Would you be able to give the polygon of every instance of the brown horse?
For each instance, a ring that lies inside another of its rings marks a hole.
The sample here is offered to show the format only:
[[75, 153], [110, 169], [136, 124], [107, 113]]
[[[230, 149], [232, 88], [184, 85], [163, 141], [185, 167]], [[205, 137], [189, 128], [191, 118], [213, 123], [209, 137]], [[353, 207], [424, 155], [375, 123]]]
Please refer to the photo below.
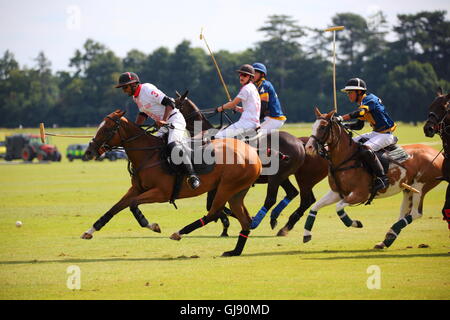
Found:
[[449, 106], [450, 98], [450, 94], [444, 95], [440, 87], [437, 92], [437, 96], [429, 107], [429, 112], [427, 120], [423, 128], [424, 132], [427, 137], [433, 137], [436, 133], [441, 137], [443, 144], [444, 156], [445, 160], [442, 169], [442, 179], [448, 182], [446, 193], [446, 198], [442, 212], [444, 219], [448, 222], [448, 226], [450, 230], [450, 110]]
[[[128, 206], [142, 227], [146, 227], [159, 232], [159, 227], [155, 224], [150, 224], [143, 215], [138, 206], [145, 203], [166, 202], [171, 199], [174, 182], [174, 178], [162, 168], [161, 150], [165, 148], [163, 140], [149, 134], [137, 125], [123, 117], [125, 112], [118, 110], [105, 117], [99, 127], [95, 136], [89, 144], [85, 154], [88, 160], [99, 156], [99, 151], [106, 147], [121, 146], [125, 149], [133, 169], [132, 185], [126, 194], [94, 224], [90, 231], [83, 234], [82, 238], [91, 240], [93, 231], [98, 231], [117, 213]], [[215, 164], [212, 171], [201, 176], [201, 186], [193, 191], [184, 180], [178, 198], [194, 197], [212, 190], [217, 190], [207, 215], [185, 227], [172, 235], [171, 239], [180, 240], [182, 235], [190, 232], [212, 221], [217, 219], [217, 215], [228, 202], [234, 214], [241, 224], [242, 230], [239, 235], [237, 244], [234, 250], [223, 253], [223, 256], [233, 256], [240, 255], [250, 232], [250, 226], [251, 220], [243, 201], [248, 190], [260, 175], [262, 168], [261, 162], [255, 149], [239, 140], [231, 139], [212, 141], [210, 146], [215, 156]]]
[[[323, 150], [329, 162], [329, 183], [331, 190], [322, 198], [313, 205], [305, 225], [304, 243], [310, 240], [312, 227], [318, 210], [323, 207], [337, 202], [336, 210], [344, 224], [349, 219], [344, 209], [348, 205], [360, 204], [368, 200], [370, 196], [373, 178], [363, 166], [358, 156], [359, 144], [353, 141], [350, 135], [342, 124], [333, 118], [335, 110], [323, 115], [316, 107], [316, 115], [317, 119], [313, 126], [313, 133], [305, 147], [308, 153], [316, 153], [319, 148]], [[387, 233], [385, 240], [377, 244], [375, 248], [380, 249], [391, 246], [403, 228], [423, 215], [423, 201], [426, 193], [440, 183], [435, 179], [440, 175], [443, 161], [443, 156], [434, 149], [426, 145], [416, 144], [414, 145], [402, 146], [409, 156], [401, 163], [391, 163], [387, 174], [390, 183], [389, 187], [379, 192], [375, 198], [387, 197], [403, 191], [403, 201], [400, 212], [400, 218]], [[402, 187], [402, 182], [420, 191], [416, 193]]]
[[[286, 132], [280, 132], [280, 142], [278, 151], [287, 156], [289, 160], [280, 162], [279, 170], [274, 175], [263, 175], [258, 179], [256, 183], [268, 183], [266, 196], [263, 207], [260, 211], [265, 210], [266, 212], [276, 204], [278, 190], [280, 185], [286, 193], [285, 198], [272, 210], [270, 224], [273, 230], [277, 223], [277, 219], [282, 211], [299, 193], [289, 180], [289, 175], [294, 175], [300, 190], [300, 205], [290, 216], [285, 226], [278, 232], [277, 236], [286, 236], [296, 223], [303, 215], [306, 210], [316, 201], [312, 190], [315, 185], [326, 177], [327, 173], [327, 162], [318, 155], [305, 155], [304, 146], [308, 139], [307, 137], [297, 138]], [[190, 99], [186, 98], [187, 92], [181, 96], [177, 93], [176, 105], [186, 119], [186, 127], [192, 136], [197, 135], [197, 139], [204, 136], [212, 135], [209, 131], [215, 127], [208, 121], [207, 116], [213, 116], [217, 114], [214, 109], [200, 110]], [[222, 235], [226, 234], [229, 223], [224, 213], [222, 213], [221, 218], [224, 228]], [[259, 150], [259, 152], [265, 152], [265, 150]], [[199, 127], [195, 128], [196, 123]]]

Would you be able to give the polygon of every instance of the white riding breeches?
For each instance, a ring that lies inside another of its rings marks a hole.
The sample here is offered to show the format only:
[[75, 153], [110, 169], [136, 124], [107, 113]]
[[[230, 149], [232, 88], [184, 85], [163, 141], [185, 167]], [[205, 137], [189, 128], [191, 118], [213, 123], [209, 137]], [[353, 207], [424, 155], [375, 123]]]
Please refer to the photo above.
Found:
[[183, 116], [180, 111], [179, 113], [178, 110], [175, 114], [171, 115], [167, 121], [167, 123], [172, 124], [174, 128], [170, 128], [164, 127], [161, 128], [154, 134], [158, 137], [160, 137], [168, 132], [168, 144], [175, 141], [181, 142], [184, 140], [186, 133], [186, 124], [185, 120]]
[[221, 130], [215, 134], [215, 139], [226, 138], [236, 137], [238, 136], [252, 130], [252, 129], [256, 130], [256, 129], [259, 125], [260, 124], [252, 121], [240, 120]]
[[273, 130], [278, 129], [281, 127], [282, 127], [286, 120], [281, 120], [275, 119], [267, 116], [264, 118], [264, 122], [261, 123], [261, 129], [269, 130]]
[[364, 143], [363, 144], [369, 147], [374, 151], [379, 151], [379, 150], [397, 142], [397, 138], [391, 133], [380, 133], [373, 131], [361, 135], [352, 139], [356, 142], [363, 138], [369, 139]]

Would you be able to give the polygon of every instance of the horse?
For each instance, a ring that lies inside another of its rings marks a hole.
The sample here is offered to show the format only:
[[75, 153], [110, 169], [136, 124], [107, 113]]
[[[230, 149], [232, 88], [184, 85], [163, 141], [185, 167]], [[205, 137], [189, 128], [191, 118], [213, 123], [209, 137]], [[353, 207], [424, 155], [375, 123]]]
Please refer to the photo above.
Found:
[[[317, 153], [319, 149], [328, 160], [329, 164], [328, 180], [331, 190], [312, 206], [305, 224], [304, 242], [310, 241], [312, 236], [311, 232], [318, 210], [323, 207], [337, 202], [336, 207], [337, 214], [346, 225], [352, 223], [344, 208], [349, 205], [354, 205], [366, 202], [370, 198], [373, 179], [372, 175], [367, 171], [358, 156], [359, 144], [354, 141], [344, 125], [333, 117], [335, 110], [323, 115], [316, 107], [315, 111], [317, 119], [313, 125], [312, 134], [305, 147], [308, 154]], [[382, 242], [376, 244], [374, 249], [382, 249], [391, 246], [403, 228], [423, 216], [423, 203], [425, 194], [441, 182], [435, 179], [441, 174], [443, 156], [434, 149], [428, 146], [420, 144], [402, 146], [406, 153], [403, 161], [390, 162], [387, 174], [389, 181], [389, 186], [378, 193], [375, 198], [388, 197], [403, 191], [403, 201], [401, 206], [399, 220], [392, 225]], [[419, 193], [413, 192], [415, 188]]]
[[429, 107], [429, 111], [427, 119], [423, 127], [424, 132], [426, 137], [433, 137], [436, 133], [441, 137], [443, 144], [444, 158], [445, 158], [442, 170], [442, 179], [448, 182], [446, 193], [446, 198], [443, 209], [442, 208], [443, 219], [448, 222], [448, 227], [450, 230], [450, 107], [449, 109], [450, 94], [444, 95], [442, 89], [443, 88], [438, 88], [437, 95], [436, 97]]
[[[122, 146], [126, 152], [132, 167], [131, 186], [126, 194], [93, 225], [93, 231], [98, 231], [116, 214], [128, 206], [141, 226], [149, 228], [154, 231], [161, 232], [157, 224], [150, 224], [139, 209], [139, 205], [146, 203], [165, 202], [170, 201], [174, 185], [174, 179], [163, 167], [162, 153], [166, 146], [162, 139], [152, 135], [124, 117], [125, 111], [117, 110], [104, 118], [103, 122], [98, 127], [95, 137], [91, 140], [85, 153], [86, 160], [98, 157], [100, 152], [106, 148]], [[234, 139], [213, 140], [209, 145], [211, 153], [215, 155], [215, 163], [212, 171], [201, 176], [202, 183], [200, 187], [194, 190], [189, 187], [185, 178], [182, 183], [178, 198], [185, 198], [194, 197], [212, 190], [217, 190], [207, 215], [172, 234], [170, 239], [180, 240], [182, 236], [217, 219], [217, 215], [228, 202], [242, 228], [236, 246], [233, 250], [224, 252], [222, 256], [237, 256], [241, 254], [250, 232], [251, 219], [244, 204], [244, 198], [249, 189], [259, 176], [262, 170], [262, 164], [255, 149], [241, 141]], [[82, 235], [82, 239], [92, 239], [92, 233], [86, 232]], [[223, 161], [225, 156], [231, 155], [234, 161]]]
[[[280, 131], [279, 134], [280, 141], [279, 152], [289, 159], [285, 161], [281, 160], [279, 170], [273, 175], [261, 176], [255, 183], [262, 184], [267, 183], [267, 190], [263, 208], [266, 212], [272, 208], [276, 203], [278, 190], [280, 185], [286, 193], [284, 199], [278, 203], [272, 211], [270, 223], [272, 230], [277, 226], [277, 219], [282, 211], [299, 193], [297, 189], [289, 180], [289, 176], [294, 175], [300, 190], [300, 205], [290, 216], [284, 227], [279, 230], [276, 236], [286, 236], [303, 215], [306, 210], [316, 201], [313, 191], [313, 187], [327, 176], [327, 162], [318, 155], [306, 155], [304, 151], [304, 146], [308, 139], [307, 137], [297, 138], [286, 132]], [[177, 91], [176, 105], [186, 120], [186, 127], [191, 136], [197, 135], [199, 139], [205, 136], [210, 129], [215, 129], [206, 116], [207, 115], [213, 116], [218, 113], [213, 109], [200, 110], [191, 100], [187, 98], [187, 91], [181, 96]], [[226, 234], [229, 224], [226, 213], [222, 213], [221, 218], [224, 228], [222, 235]], [[201, 124], [200, 130], [194, 130], [194, 123]], [[208, 200], [207, 208], [210, 205]]]

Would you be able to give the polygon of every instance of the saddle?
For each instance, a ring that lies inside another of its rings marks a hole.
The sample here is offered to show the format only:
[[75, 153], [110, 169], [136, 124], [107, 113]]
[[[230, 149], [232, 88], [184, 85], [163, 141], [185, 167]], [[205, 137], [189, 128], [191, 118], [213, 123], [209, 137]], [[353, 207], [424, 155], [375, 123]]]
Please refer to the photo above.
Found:
[[[201, 175], [207, 174], [213, 171], [216, 163], [214, 149], [209, 149], [206, 153], [208, 156], [208, 162], [204, 161], [207, 159], [203, 156], [206, 148], [212, 148], [211, 143], [200, 144], [192, 140], [190, 140], [183, 143], [184, 148], [184, 152], [187, 152], [196, 174]], [[175, 179], [170, 202], [177, 208], [175, 201], [178, 197], [183, 180], [188, 173], [183, 165], [174, 163], [172, 159], [166, 143], [166, 146], [162, 149], [160, 154], [161, 166], [166, 173], [175, 177]]]
[[[404, 167], [402, 163], [410, 158], [410, 156], [402, 147], [397, 145], [395, 141], [395, 143], [388, 146], [380, 150], [375, 152], [376, 157], [377, 157], [381, 164], [386, 175], [387, 174], [391, 163]], [[369, 173], [372, 177], [372, 187], [371, 194], [366, 204], [366, 205], [370, 204], [373, 199], [376, 195], [376, 192], [374, 188], [374, 183], [376, 178], [377, 178], [371, 167], [361, 160], [362, 165]], [[359, 142], [361, 145], [368, 140], [363, 138]]]

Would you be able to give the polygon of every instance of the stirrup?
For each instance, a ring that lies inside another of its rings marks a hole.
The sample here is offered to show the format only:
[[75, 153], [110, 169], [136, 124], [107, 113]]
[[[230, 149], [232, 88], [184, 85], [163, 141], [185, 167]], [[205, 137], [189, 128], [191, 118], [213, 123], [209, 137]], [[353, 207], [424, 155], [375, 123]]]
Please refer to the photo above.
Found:
[[200, 179], [195, 175], [190, 175], [187, 180], [188, 183], [192, 189], [197, 189], [200, 185]]
[[374, 189], [377, 191], [387, 188], [389, 185], [389, 179], [385, 176], [381, 177], [376, 177], [375, 183], [374, 185]]

